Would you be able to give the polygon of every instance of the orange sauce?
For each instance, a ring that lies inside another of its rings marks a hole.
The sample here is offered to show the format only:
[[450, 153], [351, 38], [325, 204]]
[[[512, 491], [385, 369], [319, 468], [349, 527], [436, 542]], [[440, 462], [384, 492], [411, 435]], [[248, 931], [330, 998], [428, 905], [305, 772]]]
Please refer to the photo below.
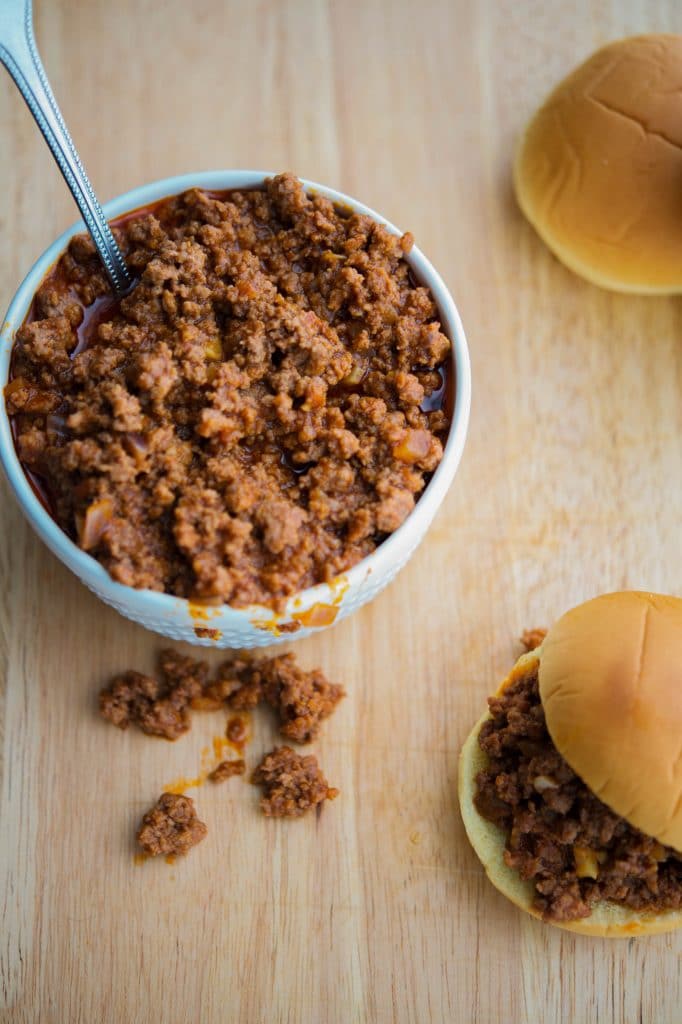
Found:
[[293, 617], [300, 622], [303, 626], [314, 627], [321, 627], [331, 625], [335, 620], [338, 613], [338, 606], [324, 603], [315, 603], [308, 609], [302, 612], [295, 613]]
[[225, 736], [215, 736], [213, 739], [213, 753], [215, 764], [211, 766], [211, 770], [220, 762], [225, 759], [225, 755], [228, 751], [231, 745], [229, 739]]
[[[213, 770], [223, 761], [231, 748], [235, 749], [242, 753], [245, 745], [250, 737], [248, 733], [248, 719], [239, 719], [241, 739], [237, 742], [232, 740], [226, 735], [213, 737], [211, 746], [202, 748], [200, 758], [200, 766], [199, 773], [193, 777], [180, 776], [163, 787], [165, 792], [181, 795], [191, 788], [197, 788], [203, 785]], [[230, 722], [235, 720], [230, 718]]]
[[260, 630], [271, 632], [273, 636], [278, 637], [281, 635], [281, 629], [277, 618], [273, 616], [271, 619], [264, 620], [258, 619], [252, 619], [251, 624], [256, 628]]
[[180, 795], [184, 794], [187, 789], [199, 787], [205, 781], [207, 774], [202, 773], [194, 778], [180, 777], [168, 784], [164, 786], [164, 792]]
[[188, 599], [187, 603], [189, 615], [198, 622], [208, 622], [213, 618], [220, 614], [218, 610], [210, 604]]

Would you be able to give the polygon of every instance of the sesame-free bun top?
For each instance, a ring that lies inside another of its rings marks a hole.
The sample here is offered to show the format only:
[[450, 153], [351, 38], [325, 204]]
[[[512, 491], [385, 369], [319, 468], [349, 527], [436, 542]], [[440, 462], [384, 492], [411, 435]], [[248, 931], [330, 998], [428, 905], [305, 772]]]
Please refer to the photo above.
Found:
[[682, 853], [682, 599], [642, 592], [622, 592], [600, 596], [569, 611], [552, 626], [539, 650], [539, 690], [548, 730], [556, 748], [594, 794], [612, 810], [640, 830]]
[[605, 288], [649, 294], [682, 292], [682, 35], [653, 34], [627, 38], [605, 46], [590, 57], [558, 85], [530, 121], [518, 148], [514, 168], [515, 191], [523, 212], [555, 255], [576, 273]]

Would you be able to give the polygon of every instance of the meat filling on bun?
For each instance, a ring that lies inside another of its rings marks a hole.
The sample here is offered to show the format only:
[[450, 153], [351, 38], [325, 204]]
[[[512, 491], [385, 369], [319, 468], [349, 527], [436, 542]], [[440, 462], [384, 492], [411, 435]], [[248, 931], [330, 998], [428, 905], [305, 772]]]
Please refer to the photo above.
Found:
[[547, 630], [524, 634], [525, 651], [488, 701], [488, 708], [464, 741], [459, 762], [458, 793], [464, 829], [492, 884], [515, 905], [537, 919], [583, 935], [618, 938], [669, 932], [682, 926], [682, 598], [648, 592], [626, 591], [599, 596], [566, 612]]
[[525, 880], [533, 881], [535, 892], [533, 905], [546, 921], [570, 921], [590, 916], [593, 905], [605, 899], [640, 911], [682, 908], [682, 855], [641, 832], [613, 812], [591, 792], [556, 749], [548, 732], [538, 686], [537, 662], [499, 695], [488, 699], [490, 718], [482, 724], [477, 743], [488, 758], [488, 768], [477, 773], [474, 803], [479, 813], [507, 833], [503, 860]]

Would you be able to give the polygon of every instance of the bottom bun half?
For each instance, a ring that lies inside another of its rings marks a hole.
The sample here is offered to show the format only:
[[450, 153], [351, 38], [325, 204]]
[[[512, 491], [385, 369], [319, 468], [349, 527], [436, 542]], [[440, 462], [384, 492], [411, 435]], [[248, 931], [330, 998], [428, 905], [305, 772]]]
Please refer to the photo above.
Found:
[[[542, 915], [533, 907], [534, 889], [532, 882], [522, 880], [516, 871], [506, 865], [503, 858], [506, 837], [504, 831], [480, 815], [474, 804], [477, 774], [488, 766], [488, 758], [477, 743], [482, 724], [490, 717], [487, 711], [476, 724], [464, 743], [459, 760], [458, 792], [462, 817], [467, 835], [492, 884], [518, 907], [541, 921]], [[594, 907], [589, 917], [573, 921], [559, 922], [551, 921], [545, 922], [572, 932], [598, 937], [621, 938], [667, 932], [682, 927], [682, 910], [671, 910], [648, 914], [627, 908], [604, 900]], [[524, 655], [501, 686], [498, 693], [522, 673], [533, 659], [532, 655]]]

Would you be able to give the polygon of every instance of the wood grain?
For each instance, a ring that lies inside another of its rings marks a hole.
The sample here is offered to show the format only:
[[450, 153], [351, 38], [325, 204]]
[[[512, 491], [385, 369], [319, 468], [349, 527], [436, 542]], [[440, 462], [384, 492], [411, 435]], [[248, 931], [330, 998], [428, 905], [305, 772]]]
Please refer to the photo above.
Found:
[[[629, 587], [681, 592], [682, 306], [679, 301], [609, 295], [573, 276], [552, 258], [516, 210], [508, 181], [512, 146], [525, 120], [555, 80], [602, 42], [636, 31], [682, 31], [682, 10], [676, 0], [499, 0], [252, 1], [37, 0], [37, 34], [48, 73], [102, 199], [149, 180], [184, 171], [221, 167], [288, 168], [356, 195], [414, 234], [454, 291], [470, 339], [475, 394], [470, 435], [460, 472], [427, 540], [395, 584], [370, 607], [328, 633], [296, 645], [300, 658], [344, 682], [350, 694], [315, 746], [329, 780], [343, 792], [320, 816], [296, 822], [267, 822], [256, 811], [256, 792], [239, 780], [195, 791], [210, 837], [182, 863], [134, 865], [131, 835], [138, 818], [166, 782], [197, 771], [201, 750], [224, 725], [221, 716], [198, 717], [191, 733], [173, 746], [106, 726], [94, 712], [97, 687], [118, 668], [151, 667], [158, 640], [101, 605], [38, 543], [0, 483], [0, 775], [0, 1019], [4, 1022], [286, 1022], [308, 1024], [363, 1022], [679, 1022], [682, 1003], [682, 935], [614, 943], [564, 935], [521, 916], [490, 888], [465, 839], [455, 802], [456, 761], [462, 739], [518, 650], [514, 641], [524, 627], [546, 624], [570, 605], [607, 589]], [[36, 255], [76, 216], [61, 180], [9, 79], [0, 83], [0, 305], [4, 306]], [[272, 739], [269, 723], [257, 721], [250, 764]]]

